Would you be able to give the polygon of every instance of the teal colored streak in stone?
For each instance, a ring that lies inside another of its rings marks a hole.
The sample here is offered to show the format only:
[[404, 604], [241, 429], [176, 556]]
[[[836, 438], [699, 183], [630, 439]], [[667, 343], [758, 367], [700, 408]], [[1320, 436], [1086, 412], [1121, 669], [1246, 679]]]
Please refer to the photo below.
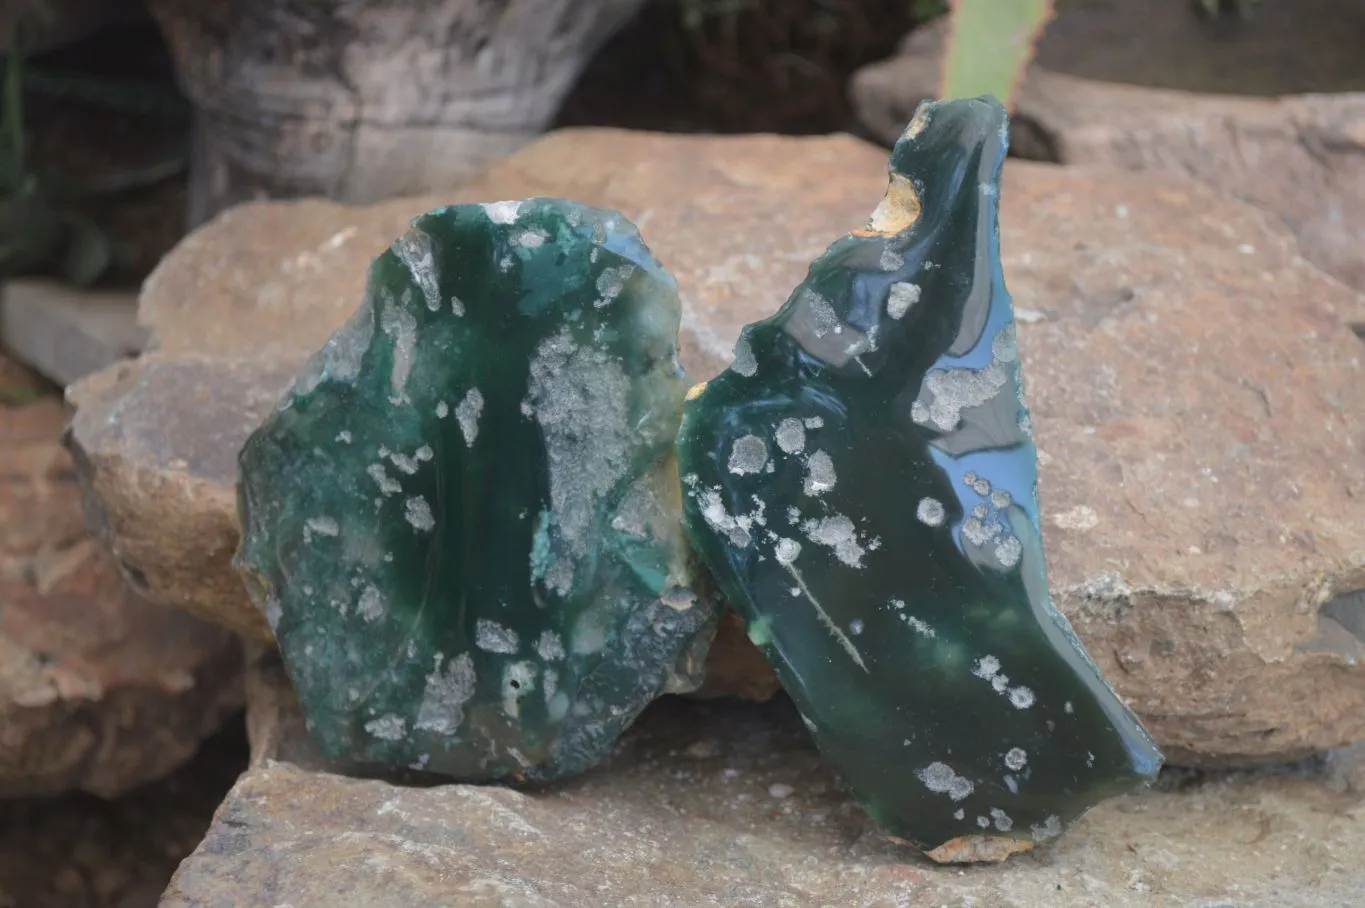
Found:
[[689, 534], [807, 720], [819, 745], [884, 828], [928, 850], [960, 837], [981, 835], [1046, 840], [1095, 802], [1151, 780], [1162, 760], [1152, 740], [1107, 685], [1049, 598], [1035, 493], [1036, 459], [1015, 349], [1013, 311], [1000, 266], [997, 219], [998, 179], [1007, 141], [1007, 115], [991, 98], [926, 105], [896, 146], [891, 159], [891, 188], [868, 229], [835, 241], [776, 315], [744, 329], [732, 366], [687, 403], [678, 444]]
[[672, 450], [687, 382], [675, 357], [680, 311], [675, 283], [622, 216], [556, 199], [449, 207], [424, 215], [372, 266], [363, 306], [314, 358], [275, 414], [249, 439], [240, 458], [240, 509], [245, 533], [237, 564], [274, 629], [315, 741], [332, 757], [421, 768], [466, 780], [551, 779], [590, 767], [653, 697], [696, 687], [716, 616], [711, 600], [695, 595], [680, 518], [678, 476]]

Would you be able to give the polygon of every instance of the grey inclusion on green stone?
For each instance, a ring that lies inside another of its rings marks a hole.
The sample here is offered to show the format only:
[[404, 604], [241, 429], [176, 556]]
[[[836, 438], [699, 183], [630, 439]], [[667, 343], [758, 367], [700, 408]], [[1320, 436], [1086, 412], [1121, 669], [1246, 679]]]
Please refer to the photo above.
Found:
[[662, 693], [695, 689], [716, 619], [715, 599], [697, 590], [680, 521], [680, 494], [673, 444], [688, 383], [675, 355], [680, 309], [675, 283], [623, 216], [556, 199], [446, 207], [423, 216], [372, 265], [363, 306], [311, 361], [278, 409], [249, 439], [241, 455], [239, 505], [245, 534], [236, 562], [275, 633], [314, 739], [328, 755], [373, 764], [408, 765], [466, 780], [549, 780], [595, 764], [645, 705]]
[[687, 402], [678, 442], [688, 534], [806, 719], [818, 744], [873, 816], [890, 832], [928, 850], [976, 835], [1045, 841], [1094, 803], [1149, 782], [1162, 759], [1149, 735], [1105, 682], [1049, 596], [1035, 490], [1037, 464], [1015, 346], [1013, 310], [999, 261], [998, 181], [1008, 133], [1006, 113], [992, 99], [925, 104], [892, 153], [890, 190], [867, 229], [836, 240], [777, 314], [743, 329], [733, 365]]

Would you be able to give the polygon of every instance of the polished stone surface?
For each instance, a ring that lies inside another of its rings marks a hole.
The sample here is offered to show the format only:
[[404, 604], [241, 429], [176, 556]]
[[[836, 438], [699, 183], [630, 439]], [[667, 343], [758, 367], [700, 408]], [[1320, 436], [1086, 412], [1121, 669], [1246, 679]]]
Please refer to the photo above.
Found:
[[312, 360], [276, 412], [246, 443], [240, 458], [243, 541], [237, 562], [279, 643], [316, 741], [329, 756], [420, 769], [466, 780], [556, 778], [592, 766], [647, 703], [663, 692], [696, 688], [717, 615], [714, 600], [695, 588], [678, 513], [680, 491], [672, 452], [686, 380], [675, 354], [680, 311], [675, 284], [622, 215], [556, 199], [445, 207], [422, 217], [373, 264], [363, 306]]
[[[892, 153], [889, 190], [865, 229], [836, 240], [776, 314], [743, 330], [730, 369], [689, 395], [678, 445], [689, 534], [797, 703], [819, 745], [876, 819], [891, 832], [948, 859], [977, 848], [985, 858], [1051, 838], [1092, 804], [1150, 781], [1162, 761], [1153, 741], [1108, 685], [1049, 597], [1036, 494], [1037, 459], [1020, 376], [1012, 302], [1002, 279], [997, 222], [998, 178], [1006, 147], [1007, 117], [995, 101], [977, 99], [922, 107]], [[1020, 845], [980, 843], [977, 836], [1020, 840]]]

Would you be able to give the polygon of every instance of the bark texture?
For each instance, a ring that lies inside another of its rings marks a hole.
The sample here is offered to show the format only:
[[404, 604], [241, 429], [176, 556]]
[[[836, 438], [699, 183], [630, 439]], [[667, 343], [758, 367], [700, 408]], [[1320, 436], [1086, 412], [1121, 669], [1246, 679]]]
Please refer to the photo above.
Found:
[[452, 187], [531, 139], [547, 126], [594, 50], [639, 7], [642, 0], [147, 0], [173, 51], [182, 84], [199, 111], [190, 197], [190, 223], [197, 224], [223, 208], [251, 198], [321, 195], [352, 204]]

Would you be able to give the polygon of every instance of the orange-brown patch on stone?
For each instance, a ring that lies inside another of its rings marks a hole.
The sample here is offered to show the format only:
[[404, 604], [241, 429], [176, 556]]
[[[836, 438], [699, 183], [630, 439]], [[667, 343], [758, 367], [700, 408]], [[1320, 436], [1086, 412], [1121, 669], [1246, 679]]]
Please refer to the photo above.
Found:
[[923, 208], [918, 194], [909, 178], [900, 174], [893, 173], [885, 195], [871, 216], [867, 228], [871, 233], [862, 235], [893, 235], [905, 231], [917, 221]]
[[933, 849], [925, 852], [926, 856], [938, 863], [957, 863], [1002, 862], [1014, 854], [1030, 851], [1034, 847], [1032, 842], [1019, 839], [989, 836], [964, 836], [952, 839]]

